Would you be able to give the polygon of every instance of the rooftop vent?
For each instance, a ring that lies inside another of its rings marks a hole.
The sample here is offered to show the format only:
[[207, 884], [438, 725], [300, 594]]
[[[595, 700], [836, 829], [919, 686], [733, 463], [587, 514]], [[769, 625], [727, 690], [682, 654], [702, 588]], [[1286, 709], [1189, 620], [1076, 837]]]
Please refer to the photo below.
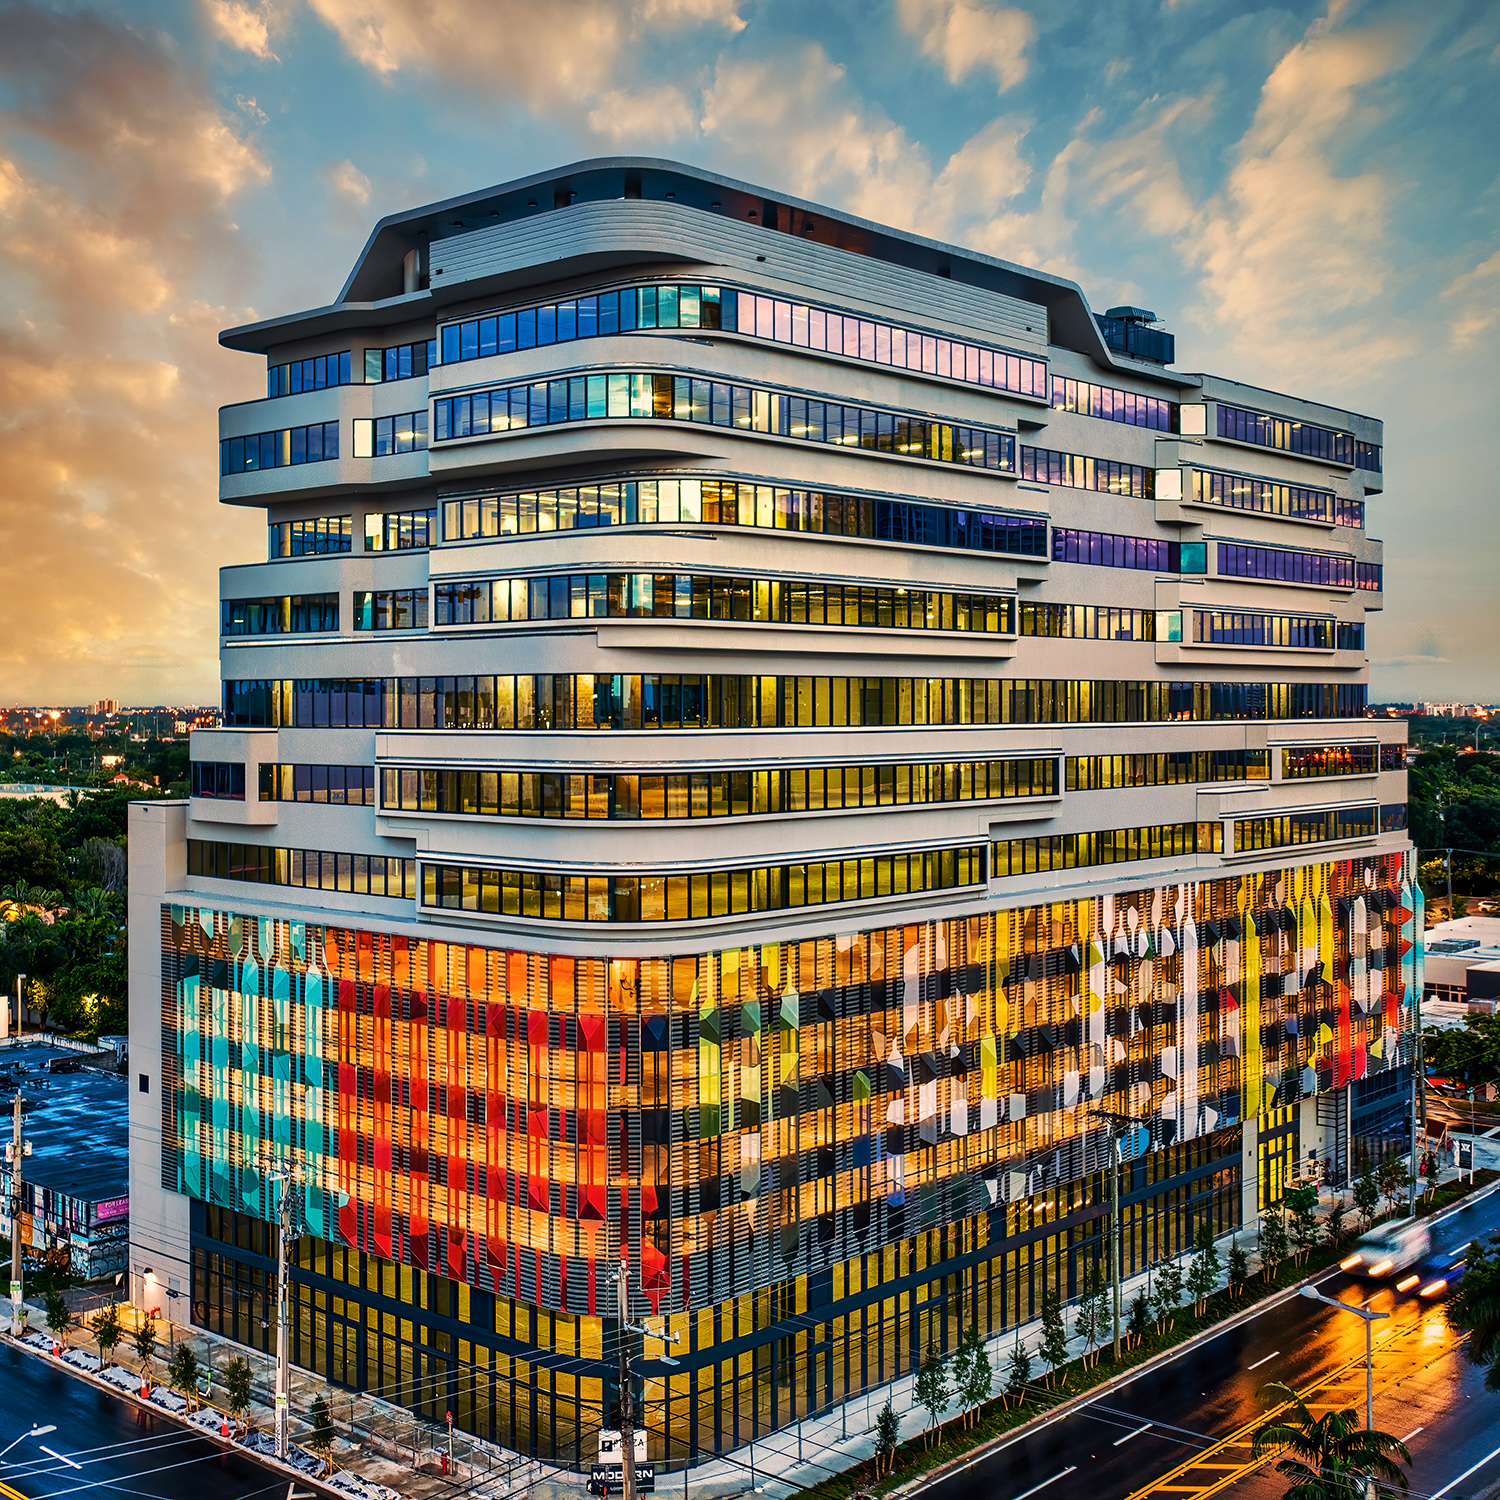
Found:
[[1132, 306], [1117, 306], [1095, 317], [1107, 346], [1111, 349], [1132, 358], [1164, 365], [1173, 363], [1175, 359], [1175, 339], [1172, 334], [1153, 326], [1159, 322], [1156, 313]]

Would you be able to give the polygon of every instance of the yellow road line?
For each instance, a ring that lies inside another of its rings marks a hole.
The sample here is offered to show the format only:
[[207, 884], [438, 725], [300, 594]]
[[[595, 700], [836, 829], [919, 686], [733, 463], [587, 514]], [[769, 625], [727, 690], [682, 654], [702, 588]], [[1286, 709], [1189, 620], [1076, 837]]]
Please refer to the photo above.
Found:
[[[1285, 1401], [1231, 1432], [1224, 1438], [1156, 1480], [1132, 1493], [1126, 1500], [1144, 1500], [1150, 1496], [1189, 1496], [1196, 1500], [1207, 1500], [1249, 1473], [1271, 1462], [1277, 1455], [1276, 1451], [1230, 1463], [1216, 1461], [1236, 1448], [1249, 1454], [1255, 1433], [1271, 1419], [1290, 1409], [1293, 1403]], [[1365, 1355], [1361, 1353], [1313, 1380], [1300, 1395], [1310, 1408], [1336, 1407], [1343, 1403], [1326, 1400], [1313, 1402], [1309, 1398], [1357, 1372], [1363, 1373]], [[1394, 1352], [1403, 1342], [1426, 1336], [1426, 1323], [1420, 1318], [1401, 1330], [1393, 1329], [1383, 1354]], [[1383, 1373], [1377, 1363], [1376, 1387], [1383, 1388], [1408, 1371], [1404, 1366]], [[1462, 1335], [1432, 1350], [1426, 1364], [1456, 1348], [1467, 1335]], [[1204, 1475], [1203, 1482], [1194, 1482], [1187, 1477], [1199, 1471]]]

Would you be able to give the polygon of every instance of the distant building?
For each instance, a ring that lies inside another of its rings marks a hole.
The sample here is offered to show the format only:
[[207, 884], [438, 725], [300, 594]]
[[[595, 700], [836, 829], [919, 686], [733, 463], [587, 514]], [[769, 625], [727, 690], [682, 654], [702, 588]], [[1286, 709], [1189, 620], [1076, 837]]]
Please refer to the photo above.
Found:
[[1472, 1013], [1494, 1014], [1500, 1001], [1500, 917], [1481, 916], [1456, 919], [1429, 927], [1426, 937], [1426, 970], [1424, 990], [1424, 1022], [1431, 1023], [1436, 1017], [1430, 1002], [1446, 1002]]

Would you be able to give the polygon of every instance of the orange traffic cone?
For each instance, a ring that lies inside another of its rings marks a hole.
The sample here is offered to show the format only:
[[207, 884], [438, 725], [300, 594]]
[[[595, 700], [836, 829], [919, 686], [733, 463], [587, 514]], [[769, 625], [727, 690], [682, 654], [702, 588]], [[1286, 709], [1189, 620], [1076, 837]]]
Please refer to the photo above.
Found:
[[141, 1399], [148, 1399], [150, 1394], [147, 1380], [144, 1374], [142, 1376], [140, 1393]]

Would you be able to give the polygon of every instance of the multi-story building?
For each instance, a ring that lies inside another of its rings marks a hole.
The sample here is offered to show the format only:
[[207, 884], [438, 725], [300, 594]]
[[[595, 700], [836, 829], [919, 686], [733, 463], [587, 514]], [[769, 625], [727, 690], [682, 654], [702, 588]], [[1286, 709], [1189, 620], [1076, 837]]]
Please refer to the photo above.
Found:
[[1125, 1269], [1180, 1252], [1198, 1226], [1248, 1226], [1313, 1155], [1333, 1174], [1405, 1137], [1423, 925], [1405, 823], [1404, 725], [1366, 720], [1365, 614], [1381, 605], [1381, 544], [1365, 534], [1365, 496], [1380, 489], [1381, 424], [1316, 402], [1171, 369], [1172, 339], [1135, 308], [1096, 318], [1075, 284], [678, 165], [620, 158], [583, 164], [382, 220], [333, 304], [227, 331], [224, 345], [267, 358], [268, 396], [221, 413], [221, 501], [266, 510], [270, 556], [222, 569], [223, 729], [194, 733], [192, 800], [139, 806], [132, 825], [133, 1271], [137, 1298], [185, 1297], [193, 1321], [264, 1346], [279, 1158], [301, 1164], [306, 1232], [295, 1247], [293, 1357], [300, 1364], [562, 1463], [586, 1463], [613, 1402], [612, 1277], [625, 1257], [636, 1306], [680, 1333], [676, 1367], [639, 1363], [656, 1459], [720, 1452], [911, 1369], [930, 1339], [951, 1348], [963, 1319], [994, 1333], [1035, 1317], [1044, 1286], [1071, 1296], [1107, 1248], [1108, 1168], [1120, 1136]]

